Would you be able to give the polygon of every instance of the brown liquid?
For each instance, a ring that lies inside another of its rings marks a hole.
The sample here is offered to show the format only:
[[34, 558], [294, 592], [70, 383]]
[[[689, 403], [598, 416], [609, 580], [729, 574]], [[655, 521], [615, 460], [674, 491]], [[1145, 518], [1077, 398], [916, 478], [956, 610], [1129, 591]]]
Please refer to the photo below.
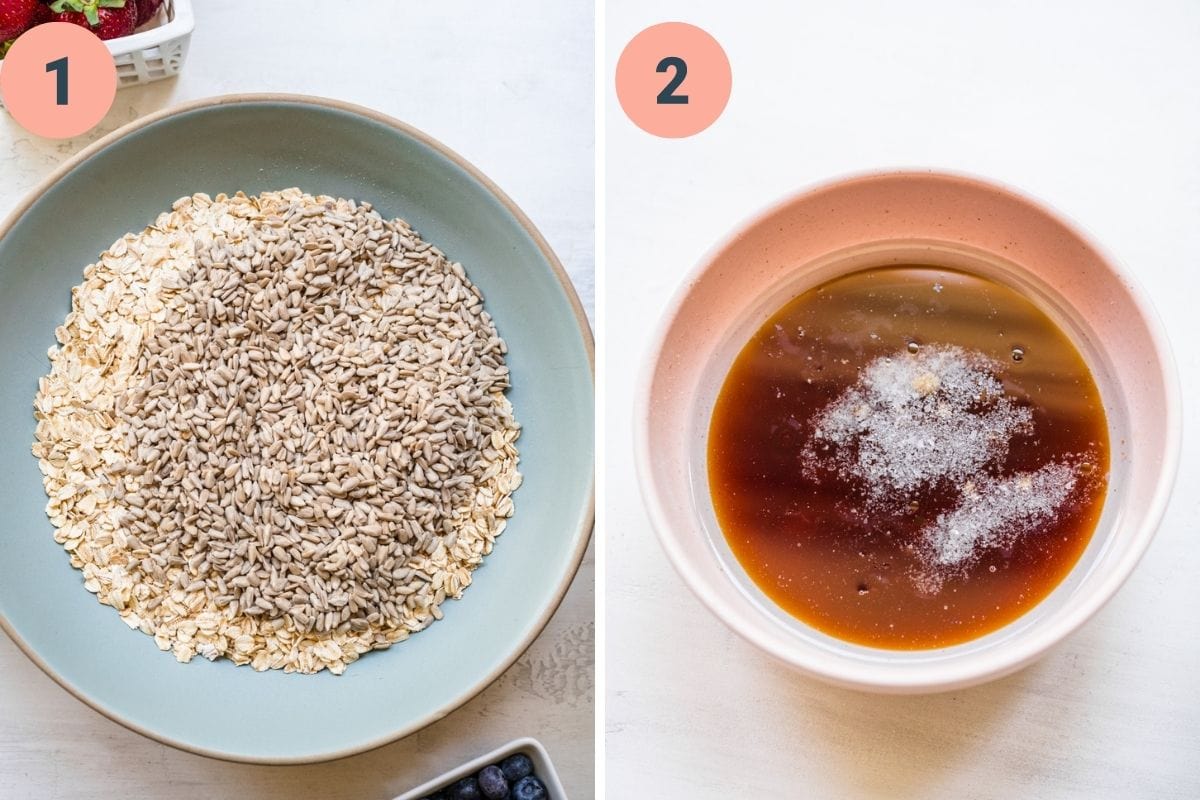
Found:
[[[934, 267], [908, 266], [865, 270], [835, 280], [799, 296], [768, 320], [739, 354], [724, 383], [713, 412], [708, 443], [709, 482], [718, 522], [735, 556], [758, 587], [787, 612], [821, 631], [857, 643], [890, 649], [923, 649], [957, 644], [994, 631], [1030, 610], [1061, 582], [1085, 550], [1102, 510], [1109, 464], [1108, 428], [1098, 389], [1081, 355], [1062, 331], [1026, 297], [1005, 286], [973, 275]], [[979, 549], [969, 564], [948, 571], [934, 590], [920, 578], [931, 570], [921, 538], [961, 501], [962, 484], [944, 482], [908, 491], [888, 491], [883, 502], [873, 502], [870, 487], [823, 464], [814, 420], [859, 380], [863, 366], [880, 357], [904, 358], [913, 348], [951, 345], [982, 353], [1004, 367], [996, 375], [1015, 404], [1032, 412], [1032, 426], [1010, 438], [1007, 454], [983, 470], [980, 480], [1033, 472], [1051, 462], [1072, 462], [1079, 478], [1053, 513], [1010, 541]]]

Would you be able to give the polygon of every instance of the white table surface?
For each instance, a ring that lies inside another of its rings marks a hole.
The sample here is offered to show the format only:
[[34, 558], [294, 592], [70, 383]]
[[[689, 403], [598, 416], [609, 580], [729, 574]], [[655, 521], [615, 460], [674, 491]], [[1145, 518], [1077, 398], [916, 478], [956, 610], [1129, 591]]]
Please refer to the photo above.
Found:
[[[1135, 4], [1111, 2], [1006, 3], [914, 2], [740, 3], [609, 0], [605, 48], [608, 76], [623, 45], [640, 29], [665, 19], [692, 22], [714, 34], [732, 59], [733, 91], [726, 113], [710, 130], [685, 141], [658, 140], [629, 123], [607, 87], [605, 340], [606, 466], [606, 780], [611, 798], [1172, 798], [1200, 798], [1200, 492], [1200, 358], [1196, 334], [1200, 268], [1200, 5], [1188, 0]], [[1134, 271], [1156, 303], [1175, 346], [1187, 405], [1183, 464], [1169, 512], [1150, 551], [1127, 585], [1084, 629], [1036, 665], [1010, 678], [971, 690], [926, 697], [880, 697], [827, 687], [789, 671], [732, 634], [694, 598], [664, 559], [642, 508], [631, 463], [630, 424], [634, 369], [670, 293], [705, 250], [736, 224], [774, 199], [816, 180], [867, 168], [912, 165], [959, 169], [1004, 180], [1042, 198], [1080, 222]]]
[[[590, 314], [594, 298], [593, 261], [593, 6], [585, 0], [557, 0], [515, 5], [467, 2], [403, 3], [381, 0], [331, 3], [326, 0], [195, 0], [197, 24], [188, 61], [179, 79], [123, 90], [95, 135], [61, 143], [33, 138], [0, 112], [0, 216], [7, 212], [59, 163], [101, 134], [164, 106], [209, 95], [253, 91], [284, 91], [328, 96], [373, 107], [422, 128], [482, 169], [527, 212], [563, 261]], [[43, 674], [5, 637], [0, 635], [0, 798], [48, 800], [59, 798], [330, 798], [334, 800], [384, 800], [517, 736], [533, 735], [546, 745], [571, 798], [593, 797], [594, 757], [593, 559], [590, 552], [564, 603], [536, 644], [496, 684], [448, 718], [409, 738], [364, 755], [318, 766], [264, 767], [232, 764], [183, 753], [130, 732], [81, 704]]]

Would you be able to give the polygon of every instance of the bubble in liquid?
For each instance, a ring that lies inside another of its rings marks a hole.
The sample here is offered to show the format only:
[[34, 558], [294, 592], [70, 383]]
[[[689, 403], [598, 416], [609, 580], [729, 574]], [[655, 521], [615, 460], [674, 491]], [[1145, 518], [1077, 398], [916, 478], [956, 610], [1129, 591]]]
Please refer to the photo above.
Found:
[[865, 583], [859, 583], [857, 589], [859, 595], [862, 596], [869, 594], [869, 586]]
[[1024, 359], [1025, 354], [1023, 349], [1019, 347], [1014, 347], [1012, 350], [1012, 360], [1015, 362], [1020, 362]]
[[917, 342], [913, 341], [909, 341], [907, 345], [907, 349], [909, 353], [914, 354], [918, 353], [920, 346]]
[[995, 565], [990, 565], [989, 568], [989, 572], [994, 573], [995, 573], [997, 569]]
[[1086, 476], [1091, 474], [1094, 470], [1095, 466], [1089, 462], [1085, 462], [1080, 465], [1078, 469], [1079, 473]]

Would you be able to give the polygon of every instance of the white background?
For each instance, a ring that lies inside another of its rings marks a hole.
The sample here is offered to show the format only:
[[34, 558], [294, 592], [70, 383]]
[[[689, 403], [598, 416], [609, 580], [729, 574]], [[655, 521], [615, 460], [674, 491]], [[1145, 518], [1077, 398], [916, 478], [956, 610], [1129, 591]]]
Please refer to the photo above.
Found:
[[[610, 0], [606, 20], [606, 351], [607, 787], [611, 798], [1190, 798], [1200, 797], [1200, 550], [1198, 524], [1200, 365], [1196, 318], [1200, 287], [1200, 4], [1193, 2], [800, 2], [752, 3]], [[944, 167], [990, 176], [1024, 189], [1079, 221], [1135, 273], [1156, 303], [1175, 347], [1187, 403], [1183, 465], [1169, 513], [1148, 555], [1118, 597], [1078, 634], [1031, 669], [991, 685], [936, 697], [881, 697], [828, 688], [775, 663], [732, 634], [701, 606], [666, 563], [643, 512], [632, 467], [630, 418], [635, 369], [670, 293], [703, 252], [749, 214], [807, 184], [849, 171], [896, 166]], [[617, 105], [610, 80], [619, 51], [639, 30], [667, 19], [697, 23], [721, 41], [733, 65], [733, 92], [724, 116], [706, 132], [687, 140], [659, 140], [633, 127]]]
[[[0, 217], [58, 164], [103, 133], [167, 105], [209, 95], [253, 91], [283, 91], [322, 95], [369, 106], [414, 124], [458, 152], [496, 181], [536, 223], [566, 266], [590, 314], [593, 305], [594, 9], [588, 0], [558, 0], [535, 3], [401, 2], [390, 0], [195, 0], [196, 26], [190, 57], [179, 79], [120, 91], [110, 114], [93, 136], [57, 143], [30, 137], [0, 110]], [[7, 800], [71, 798], [201, 798], [385, 800], [517, 736], [531, 735], [545, 743], [572, 799], [593, 796], [593, 564], [590, 552], [563, 606], [528, 653], [491, 688], [447, 719], [405, 740], [364, 755], [318, 766], [258, 767], [225, 763], [180, 752], [133, 734], [83, 705], [42, 674], [6, 637], [0, 635], [0, 798]], [[93, 201], [104, 203], [102, 186]]]

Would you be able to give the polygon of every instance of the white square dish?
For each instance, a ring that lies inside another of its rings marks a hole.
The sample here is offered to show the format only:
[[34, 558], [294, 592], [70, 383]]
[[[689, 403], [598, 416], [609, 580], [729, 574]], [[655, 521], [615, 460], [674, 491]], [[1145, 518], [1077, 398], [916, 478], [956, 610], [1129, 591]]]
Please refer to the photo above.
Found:
[[426, 782], [394, 799], [397, 800], [419, 800], [440, 790], [447, 788], [457, 781], [476, 773], [485, 767], [497, 763], [514, 754], [523, 753], [531, 759], [534, 765], [534, 773], [547, 788], [550, 800], [568, 800], [544, 746], [533, 738], [526, 737], [514, 740], [494, 750]]

